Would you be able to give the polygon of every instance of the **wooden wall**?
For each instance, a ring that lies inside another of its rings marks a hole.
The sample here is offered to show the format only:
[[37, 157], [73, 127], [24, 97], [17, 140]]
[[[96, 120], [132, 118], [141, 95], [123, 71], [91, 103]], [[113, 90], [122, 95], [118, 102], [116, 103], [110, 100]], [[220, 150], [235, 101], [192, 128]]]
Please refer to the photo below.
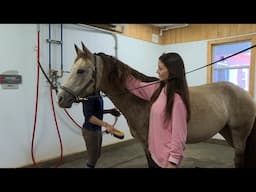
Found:
[[188, 42], [219, 38], [238, 35], [252, 33], [256, 32], [256, 24], [190, 24], [186, 27], [168, 30], [163, 32], [162, 36], [160, 36], [160, 28], [152, 26], [148, 24], [127, 24], [124, 28], [123, 35], [147, 41], [152, 42], [152, 34], [159, 35], [159, 44], [170, 44]]
[[256, 32], [256, 24], [191, 24], [188, 26], [183, 28], [175, 29], [164, 32], [163, 37], [163, 43], [166, 44], [180, 43], [192, 41], [197, 41], [202, 40], [219, 38], [232, 36], [251, 33]]
[[[157, 27], [146, 24], [127, 24], [126, 26], [125, 24], [123, 35], [124, 35], [135, 38], [142, 40], [149, 41], [147, 42], [152, 42], [152, 34], [156, 34], [159, 35], [160, 31], [161, 30]], [[160, 41], [160, 38], [159, 39]]]

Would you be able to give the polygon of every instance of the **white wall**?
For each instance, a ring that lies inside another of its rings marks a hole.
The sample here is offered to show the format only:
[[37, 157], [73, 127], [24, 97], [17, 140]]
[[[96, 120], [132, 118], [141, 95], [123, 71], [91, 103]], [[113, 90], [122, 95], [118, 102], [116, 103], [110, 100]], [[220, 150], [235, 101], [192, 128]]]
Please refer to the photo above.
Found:
[[[196, 42], [180, 43], [171, 45], [167, 45], [163, 46], [163, 52], [176, 52], [181, 55], [184, 61], [185, 67], [186, 72], [188, 72], [203, 66], [207, 65], [207, 41], [194, 41]], [[189, 87], [190, 86], [194, 86], [204, 84], [207, 82], [207, 72], [206, 68], [204, 68], [197, 71], [187, 74], [187, 79]]]
[[36, 54], [35, 50], [36, 34], [36, 25], [27, 25], [23, 24], [19, 25], [0, 24], [0, 74], [8, 70], [18, 70], [19, 74], [22, 75], [23, 84], [19, 85], [19, 89], [7, 90], [0, 88], [0, 104], [1, 108], [0, 113], [0, 151], [1, 155], [0, 162], [0, 167], [16, 167], [30, 163], [30, 148], [32, 124], [33, 120], [34, 102], [36, 72]]
[[[17, 70], [22, 77], [22, 83], [18, 89], [8, 90], [0, 88], [0, 105], [2, 110], [0, 110], [0, 153], [1, 151], [0, 167], [5, 168], [14, 168], [32, 164], [30, 151], [34, 118], [36, 83], [36, 74], [37, 60], [36, 56], [37, 38], [37, 25], [33, 24], [0, 24], [0, 74], [8, 70]], [[60, 146], [52, 112], [50, 98], [49, 85], [40, 71], [40, 81], [37, 124], [36, 129], [34, 152], [35, 158], [37, 162], [59, 157], [60, 155]], [[146, 74], [156, 76], [155, 72], [157, 63], [158, 57], [161, 52], [161, 46], [144, 41], [131, 38], [120, 35], [117, 35], [118, 43], [118, 58], [129, 65]], [[64, 25], [63, 38], [63, 58], [64, 70], [69, 71], [75, 57], [74, 44], [75, 42], [79, 47], [82, 40], [92, 52], [103, 52], [107, 54], [114, 55], [114, 39], [111, 35], [98, 34], [86, 31], [80, 27], [72, 25]], [[54, 95], [54, 102], [62, 141], [63, 145], [64, 155], [70, 154], [86, 150], [80, 129], [75, 126], [68, 118], [62, 109], [57, 106], [55, 92]], [[48, 73], [49, 50], [46, 41], [48, 37], [48, 24], [40, 25], [41, 39], [40, 63]], [[117, 128], [125, 132], [125, 140], [119, 140], [109, 135], [104, 135], [103, 140], [103, 146], [127, 140], [132, 138], [129, 132], [128, 127], [124, 118], [120, 117], [117, 124]], [[52, 45], [52, 69], [60, 70], [60, 45]], [[81, 104], [74, 104], [72, 108], [68, 110], [72, 116], [81, 125], [83, 121], [82, 108]], [[60, 25], [52, 25], [51, 39], [60, 40]], [[114, 105], [105, 97], [105, 108], [110, 108]], [[109, 122], [113, 122], [114, 118], [109, 115], [105, 115], [103, 119]], [[59, 81], [63, 82], [67, 76], [67, 74]]]

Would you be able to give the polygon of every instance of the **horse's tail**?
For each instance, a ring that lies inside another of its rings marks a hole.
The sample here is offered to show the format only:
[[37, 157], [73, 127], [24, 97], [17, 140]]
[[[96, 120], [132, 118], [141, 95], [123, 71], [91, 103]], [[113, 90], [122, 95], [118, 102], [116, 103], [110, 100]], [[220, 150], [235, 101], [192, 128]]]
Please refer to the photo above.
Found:
[[256, 119], [254, 119], [254, 121], [252, 129], [247, 139], [246, 144], [245, 152], [244, 167], [247, 168], [256, 168]]

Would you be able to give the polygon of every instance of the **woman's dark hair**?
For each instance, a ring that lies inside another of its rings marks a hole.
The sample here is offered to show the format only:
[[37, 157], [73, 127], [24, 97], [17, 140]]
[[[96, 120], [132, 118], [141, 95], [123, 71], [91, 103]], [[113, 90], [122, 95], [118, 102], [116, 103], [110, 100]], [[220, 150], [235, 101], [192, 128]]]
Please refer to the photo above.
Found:
[[165, 53], [160, 56], [159, 59], [167, 68], [169, 73], [169, 76], [167, 80], [161, 82], [159, 87], [154, 93], [151, 98], [151, 105], [155, 102], [159, 95], [163, 87], [167, 84], [166, 94], [167, 96], [166, 106], [165, 113], [165, 120], [171, 119], [172, 115], [172, 110], [174, 98], [174, 94], [176, 93], [180, 95], [185, 105], [187, 112], [187, 121], [191, 120], [190, 119], [190, 113], [191, 113], [190, 109], [189, 92], [185, 74], [185, 69], [183, 60], [179, 54], [170, 52], [172, 53]]

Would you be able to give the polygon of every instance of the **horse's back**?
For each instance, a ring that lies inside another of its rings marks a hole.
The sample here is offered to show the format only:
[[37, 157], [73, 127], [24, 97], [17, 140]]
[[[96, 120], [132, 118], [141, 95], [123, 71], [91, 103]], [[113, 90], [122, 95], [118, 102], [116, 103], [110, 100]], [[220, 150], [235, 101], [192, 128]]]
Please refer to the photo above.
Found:
[[196, 96], [201, 95], [208, 100], [210, 99], [214, 101], [217, 100], [223, 100], [228, 106], [228, 104], [232, 104], [232, 105], [238, 102], [241, 102], [241, 104], [250, 103], [254, 103], [253, 99], [249, 94], [248, 92], [236, 85], [230, 82], [226, 82], [222, 81], [224, 82], [219, 82], [202, 85], [198, 86], [190, 87], [190, 93], [191, 95], [195, 94]]

